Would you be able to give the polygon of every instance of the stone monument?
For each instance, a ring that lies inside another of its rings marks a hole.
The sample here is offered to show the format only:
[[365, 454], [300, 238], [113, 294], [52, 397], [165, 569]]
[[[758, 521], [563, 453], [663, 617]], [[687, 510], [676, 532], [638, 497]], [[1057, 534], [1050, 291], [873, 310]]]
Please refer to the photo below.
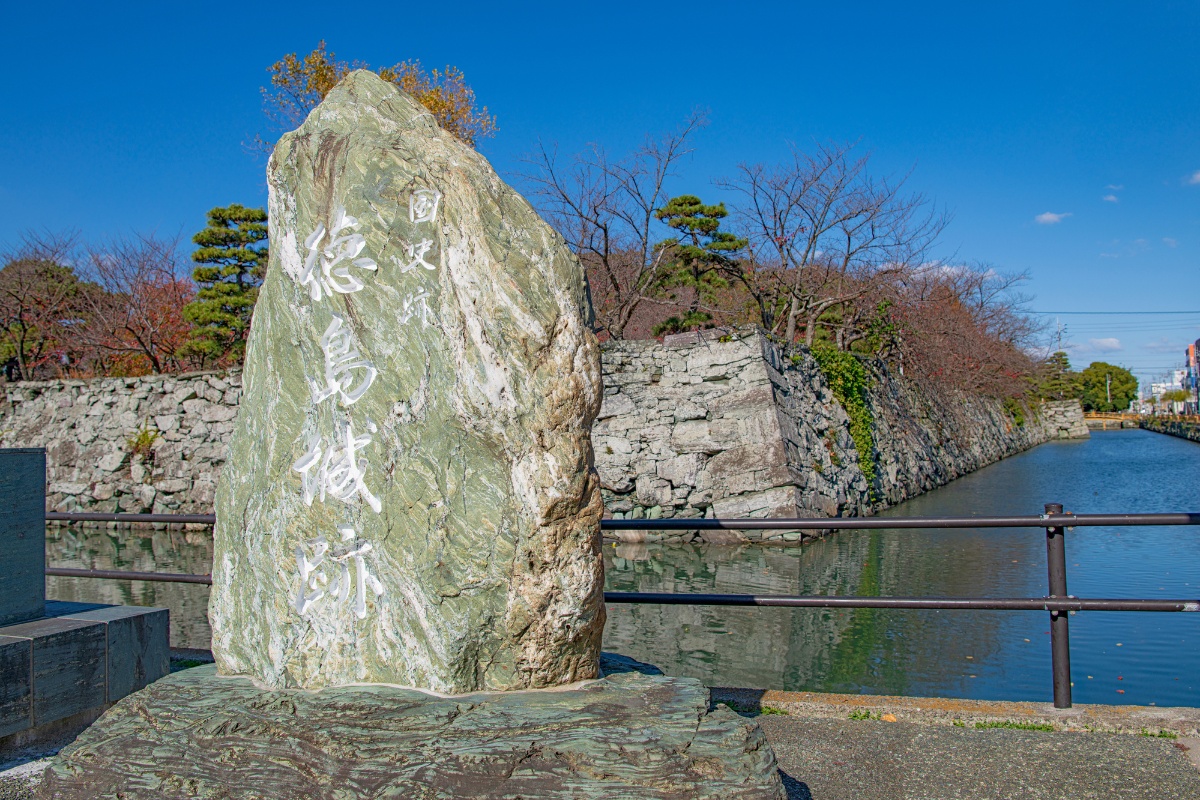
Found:
[[444, 692], [542, 687], [595, 677], [604, 620], [599, 530], [602, 507], [588, 433], [601, 399], [600, 365], [584, 275], [564, 243], [478, 153], [439, 129], [427, 109], [365, 70], [344, 80], [298, 130], [281, 138], [269, 166], [270, 267], [257, 304], [244, 372], [244, 393], [217, 497], [212, 600], [213, 650], [221, 673], [247, 675], [265, 686], [313, 688], [355, 682], [385, 682]]
[[270, 265], [257, 305], [244, 370], [244, 394], [217, 498], [211, 619], [216, 667], [181, 672], [118, 704], [47, 769], [42, 797], [353, 797], [576, 797], [781, 798], [773, 754], [756, 727], [724, 708], [709, 711], [707, 693], [696, 681], [648, 674], [608, 658], [601, 678], [600, 640], [604, 624], [599, 488], [588, 434], [601, 400], [600, 365], [584, 271], [560, 238], [478, 153], [439, 129], [428, 110], [372, 73], [358, 70], [341, 82], [299, 129], [281, 138], [269, 165]]

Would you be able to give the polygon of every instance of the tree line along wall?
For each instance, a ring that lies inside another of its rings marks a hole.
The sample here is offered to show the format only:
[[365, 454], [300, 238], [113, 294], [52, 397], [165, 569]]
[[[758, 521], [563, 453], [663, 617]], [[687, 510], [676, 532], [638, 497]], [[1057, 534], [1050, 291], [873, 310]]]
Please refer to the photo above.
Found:
[[[605, 398], [592, 435], [606, 508], [613, 517], [643, 518], [777, 516], [821, 517], [862, 515], [898, 502], [1049, 439], [1088, 436], [1077, 401], [1040, 404], [1016, 419], [999, 401], [924, 388], [864, 360], [869, 447], [856, 446], [850, 418], [813, 355], [805, 350], [786, 351], [755, 330], [726, 335], [711, 333], [670, 336], [663, 341], [614, 341], [603, 346]], [[241, 392], [240, 373], [8, 383], [0, 416], [0, 447], [46, 447], [48, 510], [64, 511], [209, 513]], [[620, 532], [625, 540], [696, 538], [694, 532]], [[760, 538], [756, 532], [705, 532], [710, 542]], [[795, 532], [762, 532], [763, 539], [794, 542], [809, 534]], [[860, 451], [870, 454], [868, 470]]]

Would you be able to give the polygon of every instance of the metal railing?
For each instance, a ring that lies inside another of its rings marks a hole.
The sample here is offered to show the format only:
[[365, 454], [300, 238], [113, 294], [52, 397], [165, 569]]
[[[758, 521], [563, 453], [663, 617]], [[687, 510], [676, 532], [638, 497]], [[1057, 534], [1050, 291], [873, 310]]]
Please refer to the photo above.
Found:
[[[960, 610], [1043, 611], [1050, 612], [1053, 692], [1055, 708], [1071, 708], [1072, 700], [1070, 673], [1069, 613], [1081, 611], [1200, 612], [1200, 599], [1163, 600], [1124, 598], [1079, 598], [1068, 595], [1064, 531], [1077, 527], [1111, 527], [1200, 525], [1200, 513], [1150, 514], [1065, 514], [1060, 504], [1046, 504], [1044, 515], [928, 518], [920, 517], [728, 519], [604, 519], [600, 526], [605, 531], [795, 530], [1019, 528], [1039, 528], [1045, 531], [1047, 551], [1048, 595], [1038, 598], [995, 598], [743, 595], [739, 594], [604, 592], [605, 602], [686, 605], [744, 606], [807, 608], [852, 608]], [[47, 512], [46, 520], [139, 523], [215, 523], [215, 515], [119, 514]], [[46, 575], [211, 584], [209, 575], [47, 568]]]

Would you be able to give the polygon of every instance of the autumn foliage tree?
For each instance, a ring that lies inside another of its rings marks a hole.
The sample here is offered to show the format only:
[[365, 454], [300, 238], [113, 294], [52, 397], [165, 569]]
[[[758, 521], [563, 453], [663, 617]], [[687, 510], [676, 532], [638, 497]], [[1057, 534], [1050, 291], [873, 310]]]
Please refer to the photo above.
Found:
[[85, 295], [95, 289], [79, 279], [69, 264], [75, 248], [74, 237], [43, 234], [27, 234], [16, 248], [4, 256], [4, 266], [0, 270], [0, 360], [5, 361], [7, 374], [11, 379], [28, 380], [62, 374], [70, 363], [73, 331], [83, 319]]
[[100, 290], [83, 294], [83, 319], [78, 331], [81, 343], [90, 350], [98, 373], [127, 375], [183, 371], [191, 363], [181, 352], [188, 341], [191, 325], [183, 312], [196, 295], [195, 284], [180, 275], [182, 270], [178, 253], [178, 241], [146, 236], [134, 236], [87, 249], [86, 270]]
[[[495, 117], [489, 114], [487, 106], [480, 107], [461, 70], [453, 66], [426, 71], [416, 59], [375, 70], [383, 79], [396, 85], [427, 108], [442, 128], [473, 148], [481, 138], [493, 136], [497, 128]], [[323, 39], [313, 51], [302, 57], [293, 52], [270, 66], [270, 86], [262, 89], [265, 113], [279, 131], [294, 130], [346, 74], [355, 69], [372, 69], [367, 63], [340, 61], [327, 48]]]

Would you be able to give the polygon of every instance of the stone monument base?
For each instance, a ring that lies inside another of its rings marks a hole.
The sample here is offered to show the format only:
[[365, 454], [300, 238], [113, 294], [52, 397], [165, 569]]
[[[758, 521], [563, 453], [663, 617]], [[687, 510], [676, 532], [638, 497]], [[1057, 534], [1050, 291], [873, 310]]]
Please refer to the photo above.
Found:
[[709, 711], [708, 691], [695, 680], [616, 670], [642, 667], [628, 660], [607, 658], [606, 677], [573, 688], [442, 697], [388, 685], [358, 685], [318, 690], [259, 690], [247, 679], [218, 677], [213, 666], [190, 669], [165, 678], [117, 704], [61, 754], [46, 771], [38, 796], [45, 798], [296, 798], [680, 798], [780, 800], [785, 796], [771, 748], [756, 725], [724, 707]]

